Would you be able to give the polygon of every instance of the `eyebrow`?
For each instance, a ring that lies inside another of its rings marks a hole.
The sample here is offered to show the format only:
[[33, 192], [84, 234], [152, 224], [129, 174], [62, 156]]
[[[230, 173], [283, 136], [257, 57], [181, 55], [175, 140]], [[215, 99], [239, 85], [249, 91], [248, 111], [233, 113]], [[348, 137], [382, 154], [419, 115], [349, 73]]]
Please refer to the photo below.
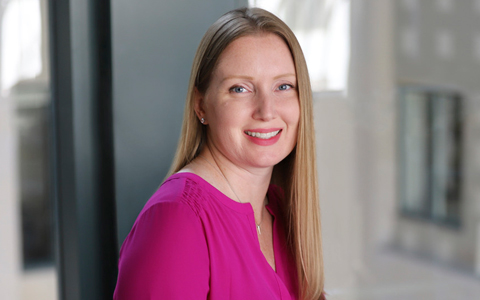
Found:
[[223, 82], [227, 80], [234, 79], [242, 79], [253, 80], [254, 78], [250, 76], [242, 75], [231, 75], [233, 76], [228, 76], [224, 78], [223, 78], [221, 82]]
[[[228, 76], [224, 78], [221, 82], [223, 82], [230, 79], [242, 79], [253, 80], [254, 78], [250, 76], [242, 75], [231, 75], [233, 76]], [[278, 75], [273, 78], [275, 80], [276, 80], [283, 77], [296, 77], [296, 74], [292, 73], [286, 73], [284, 74]]]
[[286, 77], [296, 77], [296, 74], [292, 73], [285, 73], [287, 74], [282, 74], [274, 77], [274, 81], [275, 80], [279, 78]]

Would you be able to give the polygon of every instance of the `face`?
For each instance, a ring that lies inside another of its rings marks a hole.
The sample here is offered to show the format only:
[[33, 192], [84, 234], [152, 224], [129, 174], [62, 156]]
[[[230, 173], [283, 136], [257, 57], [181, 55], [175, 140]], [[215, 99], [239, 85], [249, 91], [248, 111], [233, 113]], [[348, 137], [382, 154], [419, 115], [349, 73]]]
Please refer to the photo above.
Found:
[[205, 124], [207, 128], [207, 143], [216, 156], [222, 156], [238, 166], [246, 168], [270, 168], [285, 158], [293, 149], [296, 143], [297, 133], [300, 111], [295, 68], [291, 53], [285, 42], [277, 35], [269, 33], [242, 37], [235, 40], [223, 51], [218, 61], [205, 94], [196, 93], [196, 112], [199, 118], [205, 118]]

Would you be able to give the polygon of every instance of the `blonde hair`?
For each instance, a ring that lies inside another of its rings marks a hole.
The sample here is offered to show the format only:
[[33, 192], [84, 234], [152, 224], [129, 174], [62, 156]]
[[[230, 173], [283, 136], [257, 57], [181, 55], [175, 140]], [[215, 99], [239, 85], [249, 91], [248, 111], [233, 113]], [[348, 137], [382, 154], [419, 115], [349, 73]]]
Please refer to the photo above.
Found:
[[220, 17], [207, 31], [201, 41], [196, 53], [193, 63], [186, 102], [181, 136], [174, 160], [167, 177], [183, 168], [188, 164], [199, 154], [206, 139], [206, 127], [199, 122], [194, 110], [194, 99], [195, 87], [203, 94], [207, 89], [218, 59], [225, 48], [233, 41], [243, 36], [265, 33], [273, 33], [281, 37], [287, 44], [294, 60], [297, 78], [298, 94], [300, 105], [300, 114], [296, 147], [284, 160], [274, 167], [272, 178], [272, 182], [277, 184], [285, 191], [281, 206], [287, 223], [285, 227], [289, 246], [295, 257], [298, 273], [300, 297], [305, 300], [322, 299], [322, 295], [324, 284], [323, 261], [316, 159], [311, 88], [306, 63], [300, 46], [293, 33], [284, 22], [272, 14], [262, 9], [256, 8], [241, 8], [229, 12]]

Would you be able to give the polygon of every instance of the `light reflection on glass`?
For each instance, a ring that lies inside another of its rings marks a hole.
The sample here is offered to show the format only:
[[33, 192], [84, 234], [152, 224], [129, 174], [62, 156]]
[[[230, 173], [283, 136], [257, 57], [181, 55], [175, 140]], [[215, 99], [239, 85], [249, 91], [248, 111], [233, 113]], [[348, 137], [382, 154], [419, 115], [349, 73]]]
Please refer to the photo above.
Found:
[[294, 32], [302, 48], [306, 59], [313, 91], [346, 91], [348, 82], [348, 76], [350, 53], [350, 0], [312, 1], [304, 0], [300, 1], [262, 0], [250, 0], [248, 4], [252, 7], [260, 7], [273, 13], [283, 20]]

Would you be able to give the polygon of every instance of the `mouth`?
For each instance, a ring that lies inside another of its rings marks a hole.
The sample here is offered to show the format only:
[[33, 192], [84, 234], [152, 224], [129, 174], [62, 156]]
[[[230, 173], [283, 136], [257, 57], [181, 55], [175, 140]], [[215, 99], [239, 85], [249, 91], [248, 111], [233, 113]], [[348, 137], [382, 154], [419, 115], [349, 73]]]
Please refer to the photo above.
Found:
[[245, 131], [245, 134], [249, 135], [249, 136], [261, 139], [269, 139], [274, 137], [280, 133], [281, 132], [281, 128], [280, 130], [278, 130], [270, 132], [261, 132], [249, 131]]

